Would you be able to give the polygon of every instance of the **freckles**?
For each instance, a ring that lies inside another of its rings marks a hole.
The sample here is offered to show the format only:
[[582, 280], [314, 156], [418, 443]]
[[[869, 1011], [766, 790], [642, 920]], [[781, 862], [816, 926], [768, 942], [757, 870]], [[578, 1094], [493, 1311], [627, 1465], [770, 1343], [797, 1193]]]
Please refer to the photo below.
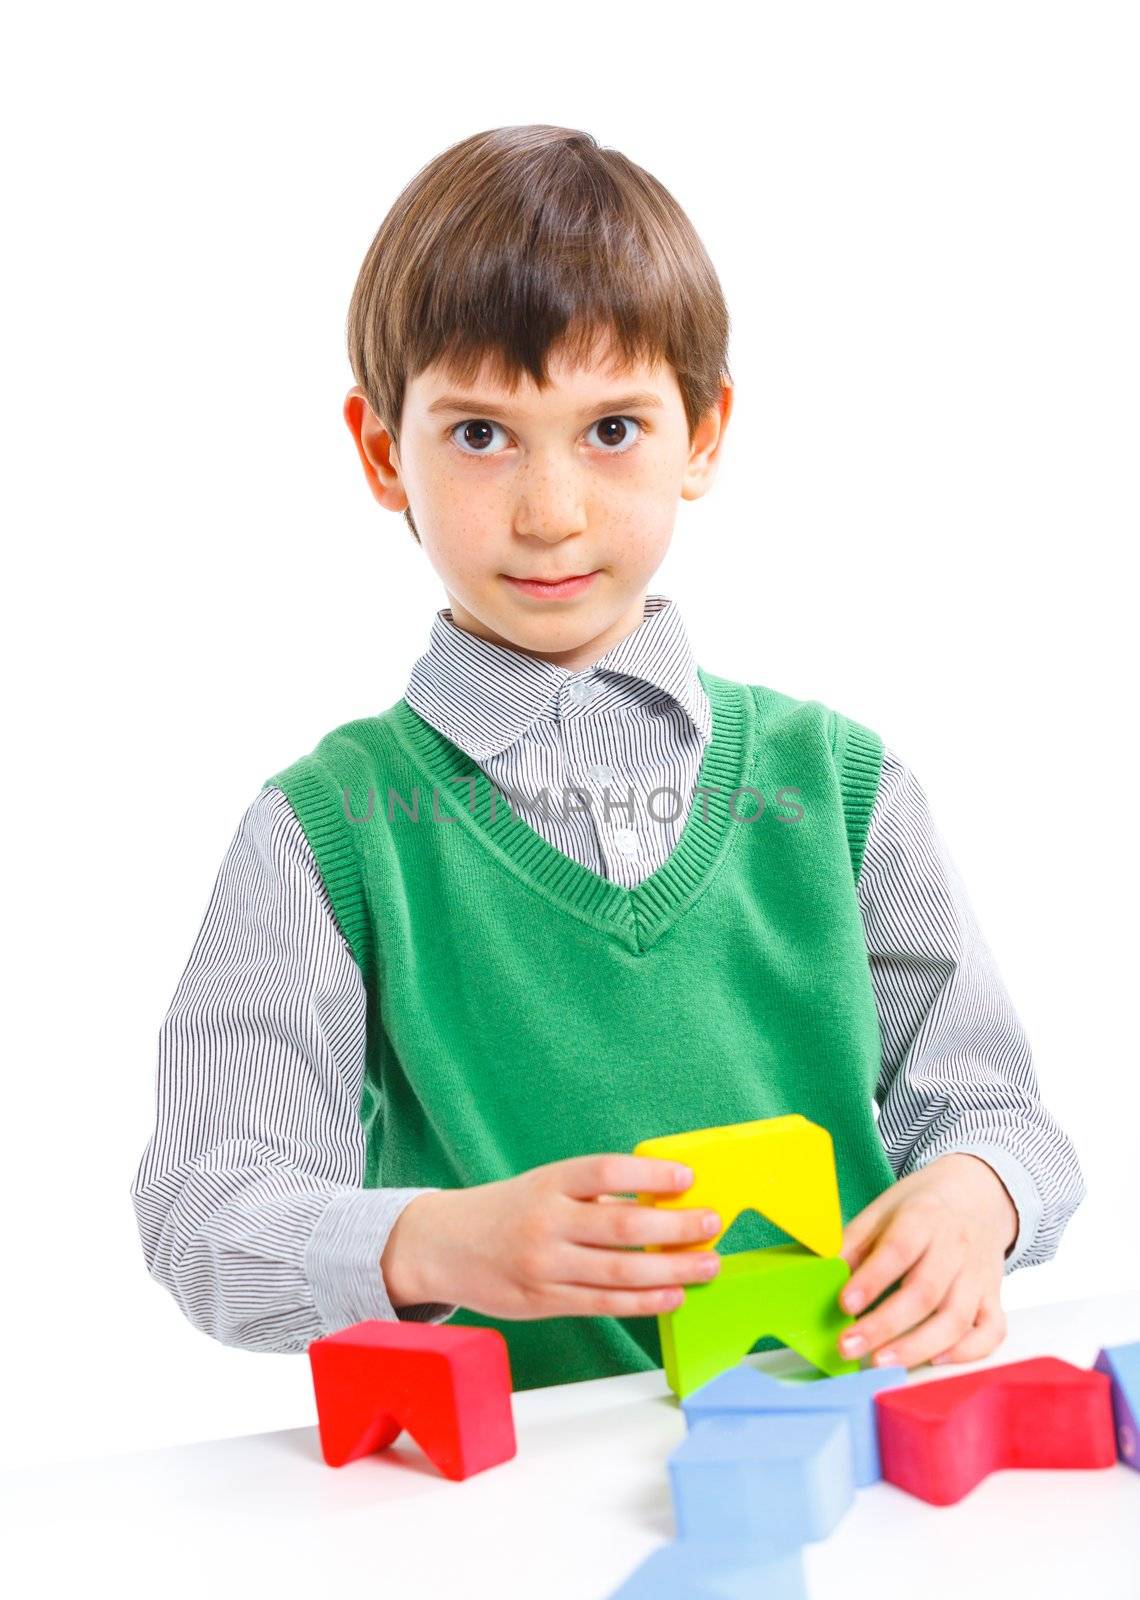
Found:
[[422, 474], [422, 489], [428, 497], [442, 503], [457, 500], [462, 492], [461, 485], [456, 475], [448, 471], [443, 464], [433, 460]]
[[645, 516], [625, 510], [619, 514], [611, 516], [601, 513], [598, 528], [607, 532], [616, 552], [620, 553], [625, 560], [636, 563], [645, 558], [654, 550], [656, 541], [651, 531], [647, 528]]
[[601, 526], [605, 526], [624, 540], [634, 541], [648, 548], [658, 543], [662, 530], [670, 527], [675, 514], [675, 503], [657, 493], [653, 484], [640, 482], [611, 487], [609, 492], [594, 499], [590, 515]]
[[675, 506], [649, 504], [642, 508], [640, 515], [630, 519], [628, 534], [630, 548], [639, 555], [649, 557], [658, 552], [663, 544], [667, 542], [673, 529], [675, 520]]
[[656, 544], [673, 528], [680, 500], [677, 485], [670, 479], [662, 478], [658, 473], [647, 473], [635, 483], [629, 486], [620, 507], [614, 505], [614, 515], [627, 521], [629, 533], [638, 533], [648, 547]]

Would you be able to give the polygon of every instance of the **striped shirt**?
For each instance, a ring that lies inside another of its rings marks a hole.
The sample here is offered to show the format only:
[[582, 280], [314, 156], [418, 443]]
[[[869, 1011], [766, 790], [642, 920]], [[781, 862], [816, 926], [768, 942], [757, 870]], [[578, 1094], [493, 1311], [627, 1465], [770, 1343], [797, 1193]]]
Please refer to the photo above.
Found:
[[[155, 1124], [130, 1190], [149, 1273], [168, 1288], [191, 1323], [224, 1343], [256, 1350], [299, 1351], [324, 1334], [366, 1318], [444, 1321], [457, 1307], [443, 1302], [393, 1308], [378, 1265], [389, 1233], [405, 1205], [425, 1188], [362, 1188], [364, 1137], [358, 1114], [364, 1073], [366, 998], [362, 977], [337, 924], [308, 840], [282, 791], [268, 786], [251, 802], [223, 859], [200, 931], [159, 1032]], [[978, 1154], [1000, 1175], [1017, 1209], [1019, 1226], [1003, 1270], [1047, 1261], [1086, 1191], [1075, 1149], [1040, 1099], [1031, 1051], [916, 778], [892, 751], [886, 748], [857, 891], [882, 1042], [877, 1125], [892, 1169], [902, 1178], [952, 1150]], [[458, 628], [448, 607], [435, 613], [426, 652], [414, 663], [405, 692], [409, 705], [485, 771], [515, 813], [561, 851], [602, 876], [631, 888], [658, 868], [675, 848], [691, 805], [712, 718], [678, 608], [664, 595], [648, 595], [642, 623], [588, 667], [571, 670]]]

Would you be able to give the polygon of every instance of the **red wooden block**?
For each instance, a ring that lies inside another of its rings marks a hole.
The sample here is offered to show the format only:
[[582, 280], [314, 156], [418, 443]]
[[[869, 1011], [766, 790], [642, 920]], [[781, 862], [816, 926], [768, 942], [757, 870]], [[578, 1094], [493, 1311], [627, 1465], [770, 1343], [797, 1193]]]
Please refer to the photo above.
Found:
[[516, 1452], [508, 1346], [498, 1329], [366, 1320], [311, 1342], [308, 1348], [317, 1406], [322, 1454], [332, 1467], [386, 1448], [405, 1428], [446, 1478], [461, 1479], [512, 1458]]
[[991, 1472], [1003, 1468], [1095, 1468], [1112, 1466], [1116, 1459], [1110, 1380], [1104, 1373], [1082, 1369], [1054, 1357], [1039, 1357], [946, 1379], [897, 1387], [874, 1394], [883, 1479], [934, 1505], [954, 1504]]

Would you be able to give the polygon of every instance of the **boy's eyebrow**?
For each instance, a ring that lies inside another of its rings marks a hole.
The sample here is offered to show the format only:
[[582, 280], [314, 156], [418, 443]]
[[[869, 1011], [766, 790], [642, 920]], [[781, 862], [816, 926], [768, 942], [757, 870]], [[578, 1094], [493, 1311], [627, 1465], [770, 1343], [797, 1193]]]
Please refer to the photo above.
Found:
[[[428, 414], [450, 411], [460, 412], [479, 417], [510, 415], [509, 409], [478, 399], [459, 396], [445, 395], [436, 399], [426, 408]], [[650, 392], [642, 392], [606, 400], [584, 410], [581, 415], [606, 415], [633, 408], [661, 407], [663, 402], [657, 394]]]

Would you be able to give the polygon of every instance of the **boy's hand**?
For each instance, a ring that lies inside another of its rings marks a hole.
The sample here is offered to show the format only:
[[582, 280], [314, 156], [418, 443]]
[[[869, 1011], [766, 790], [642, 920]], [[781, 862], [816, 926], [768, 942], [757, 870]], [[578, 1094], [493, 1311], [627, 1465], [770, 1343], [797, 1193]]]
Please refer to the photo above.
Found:
[[1007, 1323], [999, 1301], [1005, 1255], [1017, 1235], [1019, 1214], [996, 1171], [979, 1157], [957, 1151], [936, 1160], [887, 1189], [845, 1228], [842, 1255], [853, 1270], [839, 1297], [840, 1308], [854, 1316], [902, 1277], [902, 1286], [842, 1334], [839, 1353], [855, 1359], [872, 1352], [875, 1366], [979, 1361], [1004, 1339]]
[[396, 1307], [424, 1302], [454, 1303], [484, 1315], [520, 1320], [570, 1315], [644, 1316], [675, 1309], [684, 1298], [682, 1284], [709, 1281], [720, 1269], [717, 1250], [644, 1251], [637, 1246], [694, 1244], [719, 1232], [720, 1216], [703, 1208], [661, 1208], [621, 1197], [626, 1191], [675, 1195], [692, 1185], [692, 1171], [666, 1159], [608, 1153], [561, 1160], [531, 1169], [514, 1178], [466, 1188], [444, 1189], [414, 1197], [401, 1213], [386, 1242], [379, 1266], [390, 1298]]

